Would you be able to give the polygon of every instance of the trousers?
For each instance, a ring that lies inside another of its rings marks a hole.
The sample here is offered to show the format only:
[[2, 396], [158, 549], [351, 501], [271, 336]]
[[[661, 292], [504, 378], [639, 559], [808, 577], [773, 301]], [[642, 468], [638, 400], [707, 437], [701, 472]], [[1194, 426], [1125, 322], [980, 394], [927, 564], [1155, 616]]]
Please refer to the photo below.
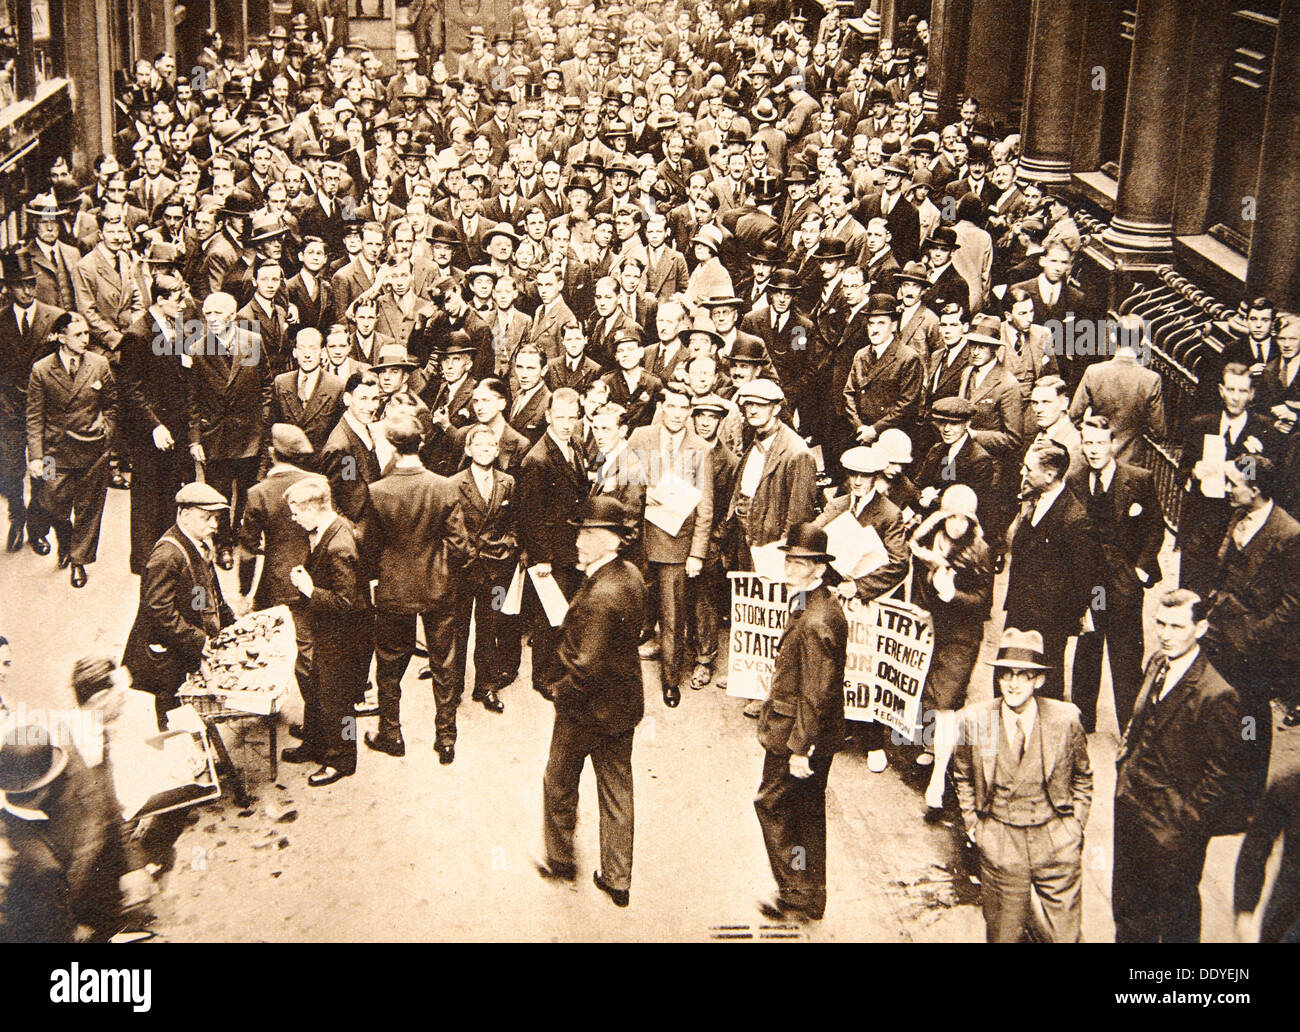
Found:
[[110, 474], [109, 454], [105, 452], [89, 468], [73, 470], [62, 469], [55, 464], [51, 478], [33, 480], [33, 494], [28, 514], [28, 532], [32, 538], [44, 537], [52, 525], [55, 530], [59, 551], [70, 554], [72, 563], [86, 565], [95, 562]]
[[1073, 666], [1071, 701], [1081, 710], [1083, 727], [1089, 734], [1096, 731], [1096, 713], [1102, 671], [1103, 645], [1108, 651], [1117, 720], [1121, 735], [1131, 718], [1142, 681], [1143, 636], [1141, 595], [1131, 601], [1113, 592], [1107, 595], [1107, 606], [1091, 611], [1096, 630], [1078, 636]]
[[[380, 611], [376, 612], [374, 630], [379, 717], [379, 734], [396, 738], [401, 732], [400, 707], [402, 678], [415, 651], [416, 623], [417, 614]], [[456, 712], [463, 689], [463, 680], [458, 683], [455, 678], [455, 633], [458, 607], [454, 604], [447, 604], [418, 614], [424, 629], [436, 709], [435, 723], [436, 745], [454, 744], [456, 738]]]
[[574, 861], [574, 834], [576, 826], [580, 778], [586, 758], [590, 756], [597, 784], [601, 873], [603, 880], [614, 889], [630, 889], [633, 851], [634, 807], [631, 756], [635, 729], [615, 735], [604, 734], [597, 729], [580, 724], [556, 712], [549, 754], [543, 782], [544, 837], [548, 860], [560, 865], [572, 865]]
[[1205, 838], [1162, 845], [1154, 835], [1147, 820], [1138, 809], [1124, 799], [1116, 798], [1114, 815], [1114, 854], [1112, 876], [1112, 908], [1117, 942], [1151, 943], [1162, 942], [1194, 943], [1199, 941], [1201, 926], [1201, 902], [1199, 888], [1208, 842]]
[[788, 771], [789, 756], [766, 752], [760, 785], [754, 805], [781, 900], [819, 919], [824, 915], [827, 900], [826, 881], [826, 833], [825, 794], [833, 753], [823, 757], [814, 755], [812, 762], [813, 775], [805, 779], [794, 778]]
[[1031, 892], [1041, 904], [1049, 936], [1052, 942], [1078, 942], [1081, 932], [1082, 832], [1058, 815], [1042, 825], [1021, 827], [1005, 824], [990, 816], [980, 820], [976, 838], [981, 858], [982, 902], [988, 942], [1018, 942], [1030, 919]]

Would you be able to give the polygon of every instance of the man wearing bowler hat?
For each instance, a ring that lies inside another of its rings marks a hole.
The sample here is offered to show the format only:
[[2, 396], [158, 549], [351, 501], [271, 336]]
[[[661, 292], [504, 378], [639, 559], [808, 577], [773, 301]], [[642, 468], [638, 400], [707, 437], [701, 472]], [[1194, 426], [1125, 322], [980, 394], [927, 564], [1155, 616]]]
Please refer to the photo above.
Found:
[[589, 499], [572, 525], [577, 527], [577, 557], [584, 579], [571, 600], [559, 632], [554, 679], [548, 686], [555, 702], [555, 719], [543, 787], [546, 860], [538, 869], [545, 878], [572, 882], [576, 877], [574, 842], [580, 776], [587, 756], [591, 757], [599, 793], [601, 865], [592, 880], [619, 908], [629, 905], [633, 844], [633, 789], [631, 759], [634, 732], [644, 713], [644, 691], [638, 645], [646, 607], [646, 586], [636, 567], [618, 554], [630, 537], [634, 516], [615, 498], [605, 495]]
[[765, 752], [762, 778], [754, 804], [778, 891], [776, 898], [758, 904], [764, 917], [802, 922], [822, 919], [826, 906], [826, 835], [825, 794], [831, 762], [845, 735], [843, 684], [846, 664], [848, 625], [843, 609], [824, 581], [830, 561], [825, 531], [807, 522], [793, 527], [785, 544], [785, 578], [790, 600], [788, 618], [778, 647], [769, 696], [762, 704], [757, 735]]
[[213, 539], [228, 505], [225, 498], [205, 483], [190, 483], [176, 493], [176, 522], [157, 540], [141, 577], [139, 608], [123, 653], [122, 665], [130, 670], [135, 686], [154, 695], [160, 727], [164, 726], [164, 713], [175, 706], [176, 693], [188, 673], [198, 670], [204, 644], [233, 618], [219, 590], [213, 560]]
[[898, 341], [896, 333], [898, 319], [896, 301], [887, 294], [871, 294], [864, 313], [867, 319], [867, 345], [859, 350], [855, 356], [843, 391], [843, 408], [851, 430], [858, 443], [871, 444], [886, 428], [897, 427], [912, 435], [920, 417], [924, 377], [920, 357], [914, 350]]
[[1083, 839], [1092, 797], [1093, 779], [1079, 711], [1073, 704], [1035, 696], [1046, 680], [1042, 635], [1009, 627], [1003, 632], [994, 668], [1001, 697], [970, 705], [961, 713], [962, 729], [952, 768], [967, 836], [979, 851], [983, 908], [988, 942], [1017, 942], [1033, 920], [1035, 896], [1047, 937], [1054, 942], [1078, 942], [1080, 937]]
[[[8, 302], [0, 312], [0, 492], [7, 501], [9, 516], [8, 551], [16, 551], [22, 548], [27, 512], [24, 501], [26, 440], [25, 427], [28, 385], [32, 366], [50, 350], [50, 329], [62, 313], [59, 309], [38, 299], [36, 270], [30, 257], [24, 251], [11, 251], [0, 256]], [[48, 554], [49, 547], [41, 537], [32, 537], [32, 546], [40, 554]]]

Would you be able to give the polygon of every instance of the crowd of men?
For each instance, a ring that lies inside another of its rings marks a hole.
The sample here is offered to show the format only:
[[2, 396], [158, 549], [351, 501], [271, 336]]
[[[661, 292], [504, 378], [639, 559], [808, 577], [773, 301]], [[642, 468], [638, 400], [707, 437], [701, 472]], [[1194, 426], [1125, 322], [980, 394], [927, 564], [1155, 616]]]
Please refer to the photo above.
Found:
[[[755, 550], [782, 544], [801, 602], [768, 704], [748, 706], [769, 757], [757, 805], [781, 894], [764, 912], [816, 919], [825, 907], [824, 794], [831, 755], [844, 742], [842, 600], [898, 595], [910, 581], [935, 610], [936, 656], [927, 698], [945, 729], [917, 760], [935, 767], [927, 804], [942, 808], [949, 758], [966, 826], [982, 857], [989, 938], [1019, 938], [1038, 891], [1054, 938], [1077, 938], [1081, 849], [1092, 787], [1087, 752], [1106, 655], [1123, 742], [1116, 805], [1115, 913], [1121, 939], [1196, 939], [1205, 844], [1246, 817], [1265, 787], [1276, 697], [1300, 723], [1300, 697], [1286, 674], [1300, 647], [1300, 526], [1295, 522], [1300, 319], [1256, 299], [1241, 340], [1212, 371], [1205, 414], [1171, 429], [1138, 317], [1107, 318], [1101, 356], [1066, 348], [1074, 324], [1106, 315], [1070, 279], [1081, 237], [1065, 201], [1018, 175], [1019, 137], [983, 122], [974, 97], [944, 126], [925, 109], [928, 26], [910, 21], [894, 42], [840, 8], [642, 1], [594, 10], [571, 0], [555, 9], [525, 2], [515, 25], [471, 32], [467, 51], [439, 53], [417, 17], [415, 46], [399, 43], [393, 75], [340, 25], [298, 16], [240, 54], [212, 31], [189, 77], [169, 54], [136, 63], [114, 144], [79, 185], [62, 158], [24, 211], [31, 239], [2, 255], [6, 301], [0, 313], [0, 483], [9, 507], [8, 549], [51, 553], [78, 589], [88, 582], [108, 490], [130, 491], [130, 571], [140, 576], [140, 607], [122, 662], [164, 718], [209, 636], [242, 612], [285, 604], [295, 613], [305, 719], [284, 759], [316, 765], [307, 783], [326, 786], [356, 771], [349, 717], [365, 711], [372, 662], [378, 727], [363, 737], [370, 750], [404, 756], [400, 682], [416, 655], [437, 699], [435, 747], [443, 765], [455, 762], [456, 718], [472, 658], [471, 700], [501, 715], [529, 644], [532, 686], [558, 709], [546, 784], [547, 876], [570, 879], [578, 772], [590, 754], [602, 785], [602, 890], [626, 906], [631, 873], [631, 734], [642, 714], [640, 660], [658, 659], [664, 705], [725, 678], [717, 663], [731, 570], [753, 570]], [[1143, 592], [1158, 585], [1165, 515], [1147, 461], [1147, 439], [1180, 447], [1182, 584], [1162, 583], [1156, 646], [1144, 666]], [[1007, 573], [995, 702], [958, 720], [999, 575]], [[856, 580], [830, 570], [825, 525], [848, 511], [880, 538], [886, 560]], [[890, 762], [882, 727], [854, 729], [874, 772]], [[222, 598], [216, 568], [233, 570], [240, 589]], [[792, 873], [788, 841], [816, 854]], [[980, 740], [981, 713], [1004, 733]]]

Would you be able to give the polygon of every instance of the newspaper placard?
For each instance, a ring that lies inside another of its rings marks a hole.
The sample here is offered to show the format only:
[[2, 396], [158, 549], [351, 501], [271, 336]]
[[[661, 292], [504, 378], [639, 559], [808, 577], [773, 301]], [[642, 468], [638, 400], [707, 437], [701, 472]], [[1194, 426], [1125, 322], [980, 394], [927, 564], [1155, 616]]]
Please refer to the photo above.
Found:
[[[845, 677], [845, 717], [852, 720], [881, 722], [909, 740], [919, 722], [922, 691], [933, 651], [933, 626], [928, 613], [916, 606], [896, 600], [878, 600], [866, 604], [854, 599], [844, 604], [849, 627]], [[727, 695], [756, 701], [768, 696], [780, 639], [789, 618], [789, 594], [785, 585], [769, 582], [752, 573], [731, 573], [731, 619]]]
[[777, 647], [788, 618], [788, 593], [785, 584], [767, 580], [755, 573], [735, 572], [729, 574], [731, 585], [731, 619], [727, 689], [728, 696], [757, 700], [765, 699], [769, 693]]
[[933, 652], [933, 625], [928, 612], [914, 605], [890, 599], [881, 599], [864, 604], [855, 599], [845, 604], [849, 627], [849, 641], [845, 675], [845, 715], [848, 720], [877, 721], [910, 740], [919, 722], [922, 692]]

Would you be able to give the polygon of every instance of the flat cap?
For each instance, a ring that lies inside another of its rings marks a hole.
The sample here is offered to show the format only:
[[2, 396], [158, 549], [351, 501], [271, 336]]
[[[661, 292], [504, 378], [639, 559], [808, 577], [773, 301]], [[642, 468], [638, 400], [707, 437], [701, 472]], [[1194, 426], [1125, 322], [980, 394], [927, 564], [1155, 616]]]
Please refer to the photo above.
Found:
[[227, 501], [222, 495], [209, 485], [199, 482], [193, 482], [183, 486], [174, 498], [178, 507], [191, 508], [199, 508], [207, 510], [223, 510], [229, 508]]
[[290, 458], [302, 457], [314, 453], [314, 449], [304, 431], [299, 427], [293, 424], [283, 423], [274, 423], [271, 429], [271, 446], [277, 453]]
[[786, 399], [780, 386], [770, 379], [760, 378], [740, 386], [735, 398], [737, 404], [743, 404], [747, 402], [755, 402], [767, 404], [779, 404]]

